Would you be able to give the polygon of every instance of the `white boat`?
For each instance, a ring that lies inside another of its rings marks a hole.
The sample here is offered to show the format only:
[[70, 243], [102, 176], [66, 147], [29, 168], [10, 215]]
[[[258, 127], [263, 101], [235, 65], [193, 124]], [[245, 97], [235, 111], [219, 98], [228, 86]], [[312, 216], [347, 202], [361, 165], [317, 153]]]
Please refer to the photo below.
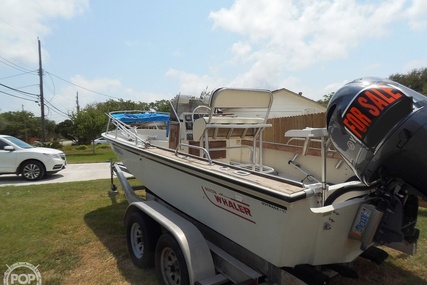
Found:
[[[114, 151], [129, 171], [142, 182], [150, 194], [261, 258], [276, 267], [296, 268], [301, 265], [310, 265], [314, 266], [344, 264], [350, 262], [377, 244], [386, 244], [410, 253], [415, 251], [416, 239], [387, 238], [388, 232], [399, 231], [401, 226], [414, 228], [414, 217], [409, 217], [408, 225], [399, 221], [396, 226], [383, 225], [396, 217], [384, 218], [393, 207], [378, 210], [374, 205], [383, 195], [375, 184], [368, 186], [359, 182], [349, 182], [332, 185], [326, 184], [324, 172], [321, 182], [306, 184], [278, 175], [274, 165], [266, 165], [263, 158], [262, 131], [271, 126], [266, 122], [272, 103], [272, 96], [269, 90], [235, 89], [221, 88], [212, 93], [208, 106], [195, 108], [192, 112], [175, 113], [175, 117], [180, 118], [178, 127], [180, 140], [175, 141], [173, 150], [168, 145], [156, 143], [157, 138], [145, 134], [146, 129], [138, 130], [123, 121], [115, 114], [110, 114], [109, 126], [103, 135], [110, 143]], [[323, 162], [325, 158], [327, 132], [323, 129], [308, 129], [297, 136], [321, 137]], [[236, 116], [228, 111], [237, 108], [253, 109], [263, 116], [251, 117]], [[383, 231], [382, 240], [378, 240], [377, 230]], [[242, 140], [252, 140], [252, 145], [242, 144]], [[396, 183], [388, 186], [397, 188], [402, 186]]]

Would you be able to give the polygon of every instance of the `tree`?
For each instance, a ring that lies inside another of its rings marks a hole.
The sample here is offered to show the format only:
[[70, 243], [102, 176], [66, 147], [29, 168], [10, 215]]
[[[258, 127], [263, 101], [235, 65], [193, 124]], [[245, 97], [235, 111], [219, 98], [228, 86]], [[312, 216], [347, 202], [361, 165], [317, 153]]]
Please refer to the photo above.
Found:
[[41, 123], [40, 118], [36, 118], [33, 113], [26, 111], [9, 111], [11, 112], [0, 113], [0, 133], [9, 135], [17, 137], [27, 141], [32, 137], [40, 137], [41, 131]]
[[[427, 96], [427, 68], [421, 68], [419, 69], [414, 69], [406, 74], [393, 74], [389, 76], [390, 80], [397, 82], [410, 88], [418, 92]], [[327, 106], [330, 100], [335, 93], [336, 92], [331, 92], [331, 93], [323, 95], [323, 98], [317, 101], [319, 103], [325, 106]]]
[[[56, 125], [55, 121], [51, 120], [45, 119], [45, 128], [46, 136], [49, 140], [52, 139], [56, 139], [57, 137], [55, 130], [56, 126]], [[38, 129], [39, 129], [38, 137], [39, 137], [43, 136], [41, 134], [41, 117], [36, 117], [36, 119], [38, 122], [38, 126], [40, 126]]]
[[97, 109], [101, 112], [105, 114], [109, 113], [110, 112], [124, 110], [149, 110], [150, 106], [148, 103], [140, 102], [134, 102], [129, 100], [125, 101], [121, 99], [117, 101], [113, 100], [109, 100], [105, 102], [95, 103], [97, 104], [92, 104], [91, 106]]
[[[120, 99], [121, 100], [109, 100], [105, 102], [90, 104], [83, 109], [76, 113], [72, 113], [68, 119], [58, 124], [50, 120], [45, 120], [45, 125], [46, 133], [50, 138], [61, 137], [83, 144], [88, 144], [94, 139], [100, 136], [107, 124], [108, 117], [105, 115], [110, 112], [124, 110], [137, 110], [148, 111], [152, 110], [162, 112], [170, 112], [169, 100], [160, 100], [150, 103], [132, 101]], [[41, 138], [41, 117], [34, 117], [33, 113], [26, 111], [18, 111], [16, 112], [10, 112], [0, 113], [0, 133], [15, 136], [27, 141], [31, 138]]]
[[150, 108], [158, 112], [164, 112], [168, 113], [172, 110], [171, 109], [170, 105], [169, 100], [164, 100], [164, 99], [162, 100], [158, 100], [154, 102], [149, 104]]
[[89, 106], [84, 109], [78, 112], [79, 113], [72, 114], [72, 120], [76, 128], [76, 133], [78, 140], [80, 144], [88, 144], [99, 136], [105, 128], [107, 124], [107, 118], [104, 113], [99, 110], [93, 106]]
[[55, 133], [59, 136], [69, 140], [71, 140], [75, 143], [77, 143], [77, 136], [76, 127], [72, 120], [68, 119], [64, 121], [57, 124], [55, 129]]
[[62, 136], [73, 140], [77, 140], [79, 144], [88, 144], [96, 138], [104, 131], [107, 124], [108, 118], [106, 115], [110, 112], [124, 110], [150, 110], [150, 104], [142, 102], [132, 102], [134, 101], [119, 99], [121, 100], [109, 100], [105, 102], [95, 103], [87, 105], [85, 108], [76, 113], [71, 113], [70, 119], [58, 125], [59, 130], [56, 133], [60, 132]]
[[418, 69], [414, 69], [406, 74], [393, 74], [389, 76], [389, 79], [395, 81], [404, 85], [416, 91], [425, 95], [427, 95], [427, 68], [422, 68]]
[[318, 103], [324, 106], [327, 106], [332, 97], [335, 93], [336, 92], [331, 92], [331, 93], [323, 95], [323, 98], [322, 99], [317, 101], [317, 103]]

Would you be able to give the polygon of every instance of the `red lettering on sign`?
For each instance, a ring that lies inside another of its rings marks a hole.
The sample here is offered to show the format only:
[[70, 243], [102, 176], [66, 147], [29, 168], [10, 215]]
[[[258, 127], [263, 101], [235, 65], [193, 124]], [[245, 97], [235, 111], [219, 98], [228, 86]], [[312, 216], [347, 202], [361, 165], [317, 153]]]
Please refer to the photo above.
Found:
[[346, 128], [359, 139], [362, 139], [367, 132], [369, 128], [376, 119], [385, 110], [391, 105], [400, 100], [405, 96], [396, 89], [383, 85], [382, 85], [362, 91], [349, 107], [343, 116], [343, 122]]
[[366, 91], [364, 94], [381, 110], [385, 109], [383, 108], [389, 105], [388, 103], [383, 100], [379, 98], [369, 91]]
[[357, 137], [362, 138], [361, 132], [364, 133], [367, 131], [367, 127], [370, 125], [371, 121], [367, 116], [362, 113], [359, 109], [355, 107], [351, 107], [349, 111], [346, 115], [344, 121], [344, 123]]
[[394, 98], [395, 99], [400, 99], [403, 95], [398, 91], [394, 92], [392, 91], [396, 89], [393, 89], [389, 87], [384, 86], [384, 87], [380, 88], [383, 90], [388, 94]]
[[385, 94], [379, 90], [373, 89], [372, 91], [378, 96], [380, 97], [389, 104], [393, 103], [396, 99], [392, 97], [389, 97]]
[[371, 122], [371, 119], [370, 119], [365, 115], [357, 108], [356, 107], [352, 107], [350, 110], [351, 113], [357, 118], [361, 125], [362, 124], [365, 126], [360, 130], [365, 130], [367, 125], [368, 127]]
[[373, 116], [378, 116], [380, 114], [380, 110], [374, 105], [368, 103], [368, 100], [364, 97], [360, 97], [359, 96], [358, 101], [361, 106], [366, 108], [370, 114], [375, 115]]

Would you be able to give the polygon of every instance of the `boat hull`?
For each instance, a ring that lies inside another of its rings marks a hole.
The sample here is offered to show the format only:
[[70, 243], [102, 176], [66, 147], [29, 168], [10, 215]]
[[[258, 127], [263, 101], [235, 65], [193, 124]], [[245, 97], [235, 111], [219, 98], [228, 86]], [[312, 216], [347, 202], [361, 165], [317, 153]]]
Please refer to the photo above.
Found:
[[[307, 197], [305, 189], [289, 195], [257, 185], [257, 176], [252, 173], [236, 174], [236, 170], [209, 165], [207, 161], [178, 157], [170, 150], [153, 147], [141, 148], [119, 140], [110, 140], [113, 149], [119, 158], [131, 173], [148, 189], [160, 198], [174, 207], [278, 267], [292, 267], [299, 264], [319, 265], [350, 262], [362, 253], [359, 241], [348, 238], [354, 218], [363, 199], [356, 199], [324, 207], [316, 207], [319, 198], [315, 195]], [[283, 187], [290, 187], [284, 183]]]

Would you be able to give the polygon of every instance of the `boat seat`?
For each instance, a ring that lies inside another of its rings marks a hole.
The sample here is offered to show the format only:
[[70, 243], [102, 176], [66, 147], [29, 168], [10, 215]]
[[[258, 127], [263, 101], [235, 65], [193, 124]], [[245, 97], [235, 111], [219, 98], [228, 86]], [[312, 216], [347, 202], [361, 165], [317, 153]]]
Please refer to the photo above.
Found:
[[[244, 140], [245, 138], [252, 139], [253, 143], [251, 148], [252, 158], [252, 163], [243, 165], [253, 170], [258, 169], [259, 172], [273, 173], [273, 168], [262, 166], [262, 133], [264, 128], [273, 126], [267, 122], [268, 116], [271, 108], [273, 96], [269, 90], [220, 88], [214, 91], [210, 100], [210, 105], [206, 108], [208, 111], [205, 116], [195, 119], [193, 125], [193, 141], [203, 141], [204, 148], [208, 151], [215, 149], [209, 147], [209, 140], [237, 138]], [[257, 152], [257, 143], [259, 143]]]
[[[255, 140], [259, 136], [261, 131], [266, 127], [271, 127], [271, 124], [266, 124], [271, 107], [273, 98], [272, 92], [265, 90], [260, 90], [254, 89], [252, 90], [221, 88], [214, 91], [211, 97], [209, 108], [209, 113], [205, 116], [195, 120], [193, 126], [193, 140], [198, 141], [205, 139], [206, 141], [210, 138], [216, 139], [220, 137], [228, 139], [232, 137], [239, 137], [242, 139], [248, 136], [252, 136]], [[237, 114], [239, 115], [223, 115], [224, 112]], [[248, 112], [252, 115], [249, 117], [243, 116]], [[257, 114], [255, 118], [253, 114]]]
[[228, 139], [232, 137], [238, 137], [243, 139], [247, 136], [256, 136], [260, 128], [271, 127], [271, 124], [265, 124], [263, 118], [237, 117], [232, 117], [219, 116], [215, 117], [212, 117], [209, 122], [209, 117], [204, 117], [196, 119], [193, 125], [193, 140], [198, 141], [203, 140], [203, 136], [207, 131], [208, 137], [214, 139], [223, 138]]

